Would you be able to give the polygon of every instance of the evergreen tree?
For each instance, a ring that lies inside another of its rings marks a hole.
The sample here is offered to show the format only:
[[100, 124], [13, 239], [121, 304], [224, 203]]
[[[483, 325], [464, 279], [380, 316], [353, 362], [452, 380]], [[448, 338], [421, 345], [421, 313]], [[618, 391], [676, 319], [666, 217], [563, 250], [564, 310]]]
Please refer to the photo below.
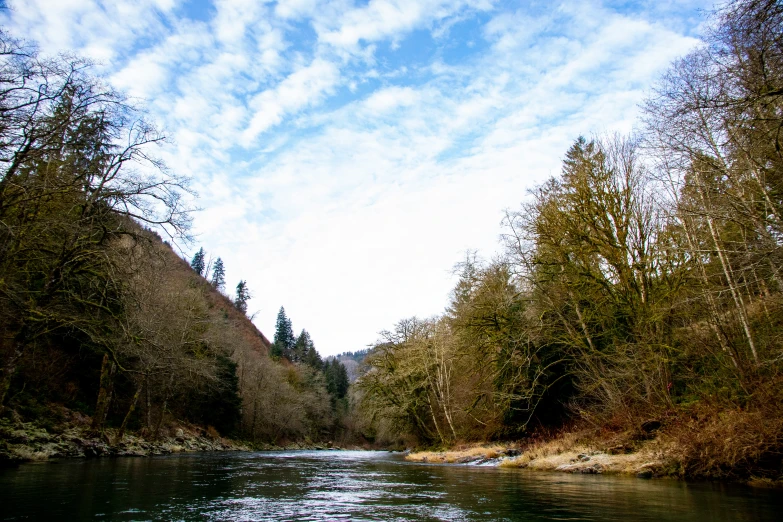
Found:
[[238, 284], [236, 288], [236, 296], [234, 302], [236, 308], [243, 313], [247, 313], [247, 302], [251, 297], [245, 280], [241, 280]]
[[214, 288], [218, 290], [222, 290], [225, 285], [225, 270], [224, 265], [222, 259], [218, 257], [215, 262], [212, 272], [212, 276], [211, 283]]
[[190, 397], [188, 416], [192, 419], [203, 424], [214, 426], [221, 435], [230, 435], [236, 432], [241, 419], [242, 400], [239, 394], [239, 380], [236, 372], [237, 364], [224, 355], [217, 355], [216, 360], [218, 385], [207, 392], [206, 400], [200, 401], [195, 397]]
[[279, 357], [284, 357], [291, 360], [294, 347], [296, 343], [296, 339], [293, 332], [291, 320], [286, 315], [284, 308], [281, 305], [276, 321], [274, 340], [271, 355]]
[[323, 369], [323, 362], [314, 345], [311, 340], [308, 349], [303, 359], [303, 363], [319, 371]]
[[201, 276], [205, 275], [205, 253], [203, 247], [193, 256], [190, 264], [192, 269], [199, 275]]
[[292, 357], [294, 362], [304, 362], [307, 355], [313, 344], [309, 334], [306, 330], [303, 329], [297, 338], [293, 350]]
[[345, 366], [335, 358], [332, 358], [325, 366], [324, 371], [327, 384], [327, 390], [332, 397], [336, 400], [344, 398], [346, 395], [348, 390], [349, 382]]

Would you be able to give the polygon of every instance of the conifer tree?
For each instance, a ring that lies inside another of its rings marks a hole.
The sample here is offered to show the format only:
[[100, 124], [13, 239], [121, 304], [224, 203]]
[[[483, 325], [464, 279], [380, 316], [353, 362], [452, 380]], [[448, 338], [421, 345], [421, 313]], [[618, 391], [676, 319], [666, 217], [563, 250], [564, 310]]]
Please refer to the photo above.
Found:
[[271, 355], [279, 357], [284, 357], [291, 360], [294, 347], [296, 343], [296, 339], [293, 333], [292, 322], [287, 316], [283, 307], [281, 305], [276, 321], [274, 340]]
[[236, 288], [236, 296], [234, 302], [236, 308], [243, 313], [247, 313], [247, 302], [251, 297], [245, 280], [241, 280], [238, 284]]
[[303, 329], [297, 338], [293, 349], [292, 358], [293, 362], [304, 362], [307, 355], [312, 345], [312, 341], [308, 332]]
[[334, 399], [341, 399], [346, 396], [349, 384], [346, 367], [334, 357], [325, 365], [324, 372], [327, 385], [327, 390]]
[[205, 275], [205, 253], [203, 247], [193, 256], [190, 264], [192, 269], [199, 275], [201, 276]]
[[225, 270], [224, 265], [222, 259], [218, 257], [215, 262], [212, 272], [212, 276], [211, 283], [214, 288], [218, 290], [222, 290], [225, 285]]
[[309, 346], [307, 352], [304, 357], [303, 362], [310, 367], [319, 371], [323, 369], [323, 362], [314, 345], [312, 341], [310, 341]]

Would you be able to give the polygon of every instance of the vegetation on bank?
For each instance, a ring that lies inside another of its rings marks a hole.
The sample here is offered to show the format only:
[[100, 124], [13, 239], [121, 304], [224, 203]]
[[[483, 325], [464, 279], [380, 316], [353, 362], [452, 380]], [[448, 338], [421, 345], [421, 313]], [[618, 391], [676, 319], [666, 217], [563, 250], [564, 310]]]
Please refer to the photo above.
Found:
[[683, 476], [724, 478], [779, 477], [783, 474], [783, 278], [783, 146], [783, 3], [770, 0], [740, 0], [729, 3], [713, 13], [703, 46], [673, 63], [646, 100], [638, 135], [578, 138], [565, 155], [561, 173], [531, 191], [521, 209], [507, 211], [503, 225], [505, 255], [487, 262], [470, 253], [457, 267], [458, 280], [445, 313], [437, 317], [405, 319], [383, 334], [366, 359], [369, 370], [358, 382], [356, 393], [368, 435], [413, 446], [450, 446], [463, 441], [515, 440], [570, 424], [635, 441], [647, 439], [645, 427], [654, 426], [667, 461]]
[[234, 298], [225, 295], [225, 268], [221, 259], [205, 260], [203, 248], [188, 265], [158, 234], [163, 233], [171, 242], [187, 240], [192, 196], [187, 180], [170, 171], [154, 153], [164, 137], [126, 98], [91, 75], [90, 62], [67, 56], [44, 58], [31, 46], [0, 32], [0, 271], [0, 417], [10, 428], [2, 432], [0, 453], [14, 443], [6, 438], [20, 426], [33, 421], [36, 428], [59, 434], [76, 427], [60, 411], [69, 411], [90, 418], [86, 436], [120, 448], [131, 432], [149, 442], [172, 436], [171, 427], [186, 422], [221, 436], [231, 436], [255, 443], [282, 444], [293, 441], [342, 441], [347, 379], [337, 363], [324, 367], [307, 333], [269, 342], [246, 316], [250, 291], [241, 280]]

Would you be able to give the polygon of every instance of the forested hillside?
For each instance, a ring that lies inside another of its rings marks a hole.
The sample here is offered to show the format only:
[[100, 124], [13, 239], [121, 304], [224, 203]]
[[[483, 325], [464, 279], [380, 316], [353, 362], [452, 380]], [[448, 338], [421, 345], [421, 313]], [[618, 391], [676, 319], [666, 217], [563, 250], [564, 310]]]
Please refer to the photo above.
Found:
[[561, 173], [530, 191], [519, 210], [508, 210], [503, 224], [504, 256], [487, 262], [470, 253], [458, 267], [459, 279], [445, 313], [437, 317], [405, 319], [383, 334], [367, 359], [371, 370], [358, 382], [362, 409], [379, 438], [449, 446], [457, 441], [515, 438], [574, 425], [627, 434], [627, 442], [648, 438], [656, 429], [684, 474], [705, 476], [759, 475], [780, 476], [783, 447], [783, 274], [783, 156], [780, 149], [783, 120], [783, 9], [779, 2], [748, 0], [731, 3], [713, 14], [704, 46], [672, 64], [646, 101], [638, 135], [578, 138], [564, 155]]
[[346, 392], [334, 388], [308, 335], [300, 351], [290, 352], [287, 339], [270, 343], [246, 316], [250, 292], [243, 280], [237, 286], [237, 297], [229, 298], [225, 293], [225, 269], [219, 257], [211, 264], [201, 249], [189, 266], [170, 246], [187, 244], [192, 194], [186, 181], [156, 158], [156, 148], [165, 138], [125, 97], [92, 76], [89, 62], [66, 56], [46, 59], [31, 46], [0, 32], [0, 362], [0, 413], [5, 423], [32, 421], [56, 431], [75, 418], [89, 418], [89, 432], [119, 445], [129, 430], [155, 440], [180, 422], [190, 422], [213, 434], [237, 437], [254, 442], [328, 441], [341, 434], [339, 402]]

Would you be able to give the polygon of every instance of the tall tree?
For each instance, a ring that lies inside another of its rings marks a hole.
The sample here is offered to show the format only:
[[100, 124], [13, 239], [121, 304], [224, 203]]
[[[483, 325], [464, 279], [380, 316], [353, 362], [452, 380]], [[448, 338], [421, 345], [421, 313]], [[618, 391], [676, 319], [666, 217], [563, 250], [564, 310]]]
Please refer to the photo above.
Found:
[[320, 355], [313, 344], [312, 340], [310, 340], [307, 350], [303, 358], [303, 363], [308, 366], [314, 369], [319, 371], [323, 369], [323, 362]]
[[221, 258], [219, 256], [215, 262], [212, 270], [212, 274], [211, 283], [214, 288], [218, 290], [222, 290], [225, 286], [225, 271], [224, 264]]
[[340, 361], [333, 357], [325, 366], [324, 370], [328, 391], [333, 398], [337, 400], [342, 399], [346, 396], [349, 385], [348, 377], [346, 368]]
[[297, 338], [293, 349], [292, 358], [293, 362], [304, 362], [307, 355], [311, 348], [313, 348], [313, 344], [309, 334], [304, 328]]
[[236, 308], [243, 313], [247, 313], [247, 302], [251, 297], [245, 280], [241, 280], [238, 284], [236, 288], [236, 296], [234, 302]]
[[272, 356], [283, 357], [291, 360], [294, 347], [296, 343], [296, 339], [293, 332], [291, 320], [287, 316], [282, 305], [277, 316], [272, 352]]
[[205, 253], [203, 247], [192, 257], [191, 263], [191, 268], [199, 275], [203, 276], [206, 268], [205, 261]]

